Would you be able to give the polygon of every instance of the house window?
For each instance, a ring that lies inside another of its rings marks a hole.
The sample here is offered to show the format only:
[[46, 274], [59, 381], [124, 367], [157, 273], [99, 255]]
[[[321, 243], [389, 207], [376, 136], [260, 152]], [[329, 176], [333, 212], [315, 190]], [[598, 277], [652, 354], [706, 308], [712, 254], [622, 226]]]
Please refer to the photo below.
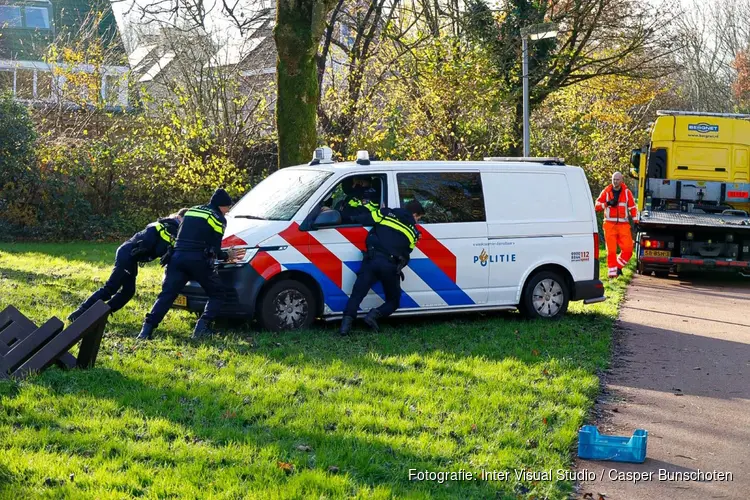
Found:
[[30, 7], [28, 6], [24, 8], [25, 14], [25, 27], [31, 29], [33, 28], [38, 29], [50, 29], [49, 11], [47, 8], [35, 7]]
[[0, 94], [3, 94], [7, 92], [14, 93], [14, 74], [13, 70], [0, 70]]
[[44, 6], [0, 5], [0, 28], [9, 28], [39, 30], [51, 30], [51, 25], [50, 21], [51, 13], [51, 8]]
[[0, 28], [23, 28], [23, 19], [21, 9], [19, 6], [5, 5], [0, 5]]
[[53, 96], [53, 77], [51, 72], [37, 70], [36, 98], [42, 100], [50, 100]]
[[118, 104], [119, 98], [120, 77], [117, 75], [105, 75], [104, 80], [104, 100], [106, 105], [114, 106]]
[[34, 98], [34, 70], [28, 69], [16, 69], [16, 98], [30, 100]]

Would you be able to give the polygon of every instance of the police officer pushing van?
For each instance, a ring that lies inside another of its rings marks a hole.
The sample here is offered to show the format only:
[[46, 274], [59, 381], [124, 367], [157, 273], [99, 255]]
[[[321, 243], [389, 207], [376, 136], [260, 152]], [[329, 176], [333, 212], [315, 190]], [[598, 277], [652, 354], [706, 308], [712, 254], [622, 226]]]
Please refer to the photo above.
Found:
[[[402, 270], [408, 263], [412, 252], [420, 235], [416, 224], [424, 214], [424, 209], [418, 201], [412, 200], [403, 208], [387, 208], [368, 210], [357, 218], [360, 223], [373, 226], [366, 239], [366, 249], [361, 268], [347, 303], [339, 333], [344, 336], [349, 334], [361, 302], [375, 283], [382, 282], [385, 294], [385, 302], [380, 307], [371, 309], [364, 319], [365, 323], [373, 329], [378, 330], [377, 319], [391, 315], [400, 305]], [[372, 191], [369, 190], [363, 200], [365, 207], [369, 201]]]
[[174, 244], [178, 229], [184, 215], [189, 209], [185, 208], [166, 218], [160, 218], [119, 246], [116, 252], [114, 269], [105, 284], [95, 292], [72, 313], [67, 317], [68, 321], [74, 321], [99, 300], [105, 301], [113, 313], [119, 310], [127, 304], [135, 294], [138, 266], [162, 257], [167, 254]]
[[209, 297], [203, 313], [197, 323], [193, 333], [195, 339], [212, 334], [210, 324], [218, 314], [224, 299], [224, 287], [213, 264], [214, 259], [230, 261], [235, 257], [233, 251], [222, 251], [221, 244], [226, 226], [225, 216], [233, 204], [231, 197], [222, 189], [216, 189], [209, 204], [190, 208], [186, 213], [177, 236], [173, 253], [169, 259], [161, 291], [151, 311], [146, 317], [141, 331], [137, 338], [141, 340], [150, 340], [153, 332], [164, 318], [179, 293], [188, 281], [197, 281]]

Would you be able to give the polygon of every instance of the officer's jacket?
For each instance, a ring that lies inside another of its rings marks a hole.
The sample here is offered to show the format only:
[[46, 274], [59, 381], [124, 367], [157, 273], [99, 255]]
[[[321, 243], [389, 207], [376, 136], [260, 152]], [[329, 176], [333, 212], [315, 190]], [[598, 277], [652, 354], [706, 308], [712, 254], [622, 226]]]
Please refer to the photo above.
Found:
[[180, 251], [212, 254], [220, 260], [226, 259], [227, 253], [221, 250], [221, 244], [226, 226], [226, 220], [219, 208], [209, 204], [190, 208], [185, 215], [176, 239], [175, 250]]
[[378, 205], [371, 201], [365, 203], [356, 197], [349, 197], [345, 202], [344, 206], [341, 211], [342, 220], [345, 224], [351, 222], [356, 223], [361, 216], [369, 216], [371, 212], [378, 209]]
[[133, 244], [134, 248], [132, 256], [139, 262], [149, 262], [162, 257], [170, 248], [174, 246], [179, 227], [179, 220], [170, 218], [162, 218], [153, 223], [149, 224], [145, 229], [135, 234], [127, 243]]
[[368, 236], [366, 242], [368, 246], [372, 245], [378, 250], [398, 258], [408, 259], [420, 236], [413, 215], [400, 208], [384, 208], [372, 210], [367, 214], [360, 215], [357, 220], [364, 225], [373, 225]]

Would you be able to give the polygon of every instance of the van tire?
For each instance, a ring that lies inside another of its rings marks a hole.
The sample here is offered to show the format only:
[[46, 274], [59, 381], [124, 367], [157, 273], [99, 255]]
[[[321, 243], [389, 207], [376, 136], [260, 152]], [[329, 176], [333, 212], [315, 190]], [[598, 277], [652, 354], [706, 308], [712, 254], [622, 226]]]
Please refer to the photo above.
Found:
[[262, 329], [272, 331], [297, 330], [309, 328], [315, 319], [317, 308], [316, 298], [308, 286], [298, 280], [280, 280], [269, 287], [263, 294], [259, 302], [258, 317], [259, 323]]
[[[564, 316], [568, 308], [570, 297], [570, 291], [565, 279], [557, 273], [550, 271], [541, 271], [531, 276], [525, 285], [519, 308], [522, 313], [529, 319], [536, 319], [559, 320]], [[535, 295], [535, 290], [537, 294], [543, 293], [546, 297], [547, 292], [551, 291], [549, 299], [539, 302], [540, 297], [537, 295], [537, 308], [534, 303]], [[538, 309], [541, 303], [541, 313]], [[562, 299], [560, 303], [560, 296]]]

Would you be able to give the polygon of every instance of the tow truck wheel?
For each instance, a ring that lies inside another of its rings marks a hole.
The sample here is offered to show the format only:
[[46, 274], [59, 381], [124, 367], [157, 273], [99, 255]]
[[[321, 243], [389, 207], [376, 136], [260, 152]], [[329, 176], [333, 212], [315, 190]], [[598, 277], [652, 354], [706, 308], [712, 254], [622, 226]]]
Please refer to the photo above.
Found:
[[568, 287], [564, 279], [555, 272], [543, 271], [532, 276], [525, 286], [520, 309], [529, 319], [552, 319], [556, 320], [562, 318], [567, 310], [570, 296]]
[[304, 329], [309, 327], [315, 319], [315, 312], [317, 308], [314, 295], [306, 285], [298, 281], [292, 280], [283, 280], [274, 284], [264, 293], [260, 302], [259, 315], [259, 323], [263, 329], [273, 331]]

